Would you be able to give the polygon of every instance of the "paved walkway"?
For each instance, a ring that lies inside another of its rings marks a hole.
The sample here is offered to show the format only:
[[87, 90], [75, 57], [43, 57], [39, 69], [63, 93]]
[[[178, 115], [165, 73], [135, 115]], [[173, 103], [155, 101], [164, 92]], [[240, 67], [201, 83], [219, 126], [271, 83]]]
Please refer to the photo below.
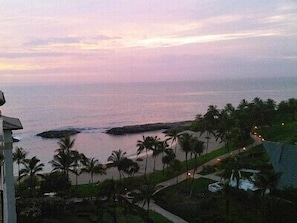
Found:
[[[172, 222], [177, 223], [186, 223], [188, 222], [178, 216], [171, 213], [165, 210], [153, 202], [150, 204], [150, 210], [152, 210], [162, 215]], [[159, 190], [157, 192], [164, 189], [165, 188], [176, 184], [181, 182], [185, 180], [190, 177], [186, 174], [188, 173], [183, 173], [176, 178], [170, 179], [161, 183], [157, 184], [162, 186], [163, 187]], [[231, 154], [237, 154], [241, 151], [237, 150], [229, 154], [225, 154], [218, 157], [205, 163], [197, 168], [196, 173], [198, 173], [202, 171], [204, 165], [213, 165], [220, 161], [221, 160], [227, 157]], [[222, 178], [214, 174], [205, 175], [195, 174], [194, 178], [197, 179], [200, 177], [207, 178], [216, 181], [220, 181], [221, 179]], [[262, 143], [261, 139], [255, 136], [251, 136], [255, 141], [254, 143], [245, 147], [246, 151], [247, 150]], [[193, 169], [188, 171], [189, 173], [193, 173]]]

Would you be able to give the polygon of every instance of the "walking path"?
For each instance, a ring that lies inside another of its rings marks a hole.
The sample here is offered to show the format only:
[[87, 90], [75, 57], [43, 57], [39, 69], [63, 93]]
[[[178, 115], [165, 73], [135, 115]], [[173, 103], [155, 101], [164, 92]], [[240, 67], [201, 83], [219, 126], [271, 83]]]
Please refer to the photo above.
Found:
[[[186, 223], [188, 222], [178, 216], [171, 213], [165, 210], [159, 206], [153, 201], [151, 205], [150, 206], [150, 210], [152, 210], [162, 215], [172, 222], [177, 223]], [[187, 173], [183, 173], [176, 178], [176, 177], [163, 182], [158, 184], [162, 186], [163, 187], [156, 192], [158, 192], [166, 188], [167, 187], [174, 185], [183, 181], [192, 176], [188, 176], [188, 174]], [[196, 173], [202, 172], [204, 164], [205, 165], [213, 165], [230, 155], [238, 154], [241, 151], [237, 150], [229, 154], [228, 153], [215, 158], [215, 159], [209, 161], [205, 163], [197, 168]], [[214, 174], [205, 175], [195, 174], [194, 178], [197, 179], [201, 177], [210, 179], [216, 181], [221, 181], [221, 177], [218, 176]], [[255, 141], [254, 143], [245, 147], [246, 151], [247, 150], [262, 143], [262, 139], [252, 135], [252, 137]], [[193, 169], [187, 172], [192, 173], [193, 173]]]

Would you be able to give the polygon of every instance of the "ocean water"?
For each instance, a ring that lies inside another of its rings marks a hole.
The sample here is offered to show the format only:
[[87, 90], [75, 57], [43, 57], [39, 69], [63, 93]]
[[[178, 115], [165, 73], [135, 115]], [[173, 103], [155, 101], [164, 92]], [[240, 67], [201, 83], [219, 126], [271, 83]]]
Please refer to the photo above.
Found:
[[193, 120], [197, 114], [204, 114], [210, 104], [222, 108], [227, 103], [232, 103], [235, 107], [243, 99], [250, 101], [255, 97], [259, 97], [264, 100], [270, 98], [278, 102], [297, 96], [297, 77], [287, 77], [289, 78], [265, 79], [237, 79], [185, 82], [130, 83], [36, 83], [14, 84], [1, 84], [0, 89], [5, 93], [6, 103], [1, 109], [3, 115], [19, 118], [25, 129], [14, 132], [14, 136], [21, 140], [13, 146], [23, 147], [29, 153], [29, 157], [36, 156], [45, 164], [45, 171], [50, 171], [51, 167], [48, 163], [52, 158], [55, 151], [58, 147], [56, 139], [43, 139], [35, 135], [45, 130], [62, 129], [71, 127], [82, 129], [82, 133], [75, 136], [75, 148], [90, 157], [95, 157], [104, 163], [113, 150], [123, 149], [130, 156], [136, 155], [136, 141], [142, 139], [142, 135], [157, 135], [163, 139], [164, 135], [160, 131], [121, 136], [111, 136], [104, 133], [108, 128], [129, 125], [160, 122], [169, 122], [189, 120]]

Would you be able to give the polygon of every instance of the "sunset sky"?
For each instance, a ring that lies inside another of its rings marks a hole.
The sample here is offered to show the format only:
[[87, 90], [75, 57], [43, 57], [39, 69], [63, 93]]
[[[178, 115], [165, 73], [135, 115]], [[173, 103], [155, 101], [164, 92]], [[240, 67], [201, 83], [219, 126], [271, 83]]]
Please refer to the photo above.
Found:
[[247, 1], [229, 0], [170, 0], [166, 1], [154, 0], [86, 0], [82, 1], [66, 0], [45, 0], [39, 1], [25, 0], [18, 0], [8, 1], [0, 0], [0, 83], [23, 82], [66, 81], [76, 81], [83, 80], [105, 82], [158, 81], [170, 80], [174, 81], [225, 78], [297, 76], [297, 0], [251, 0]]

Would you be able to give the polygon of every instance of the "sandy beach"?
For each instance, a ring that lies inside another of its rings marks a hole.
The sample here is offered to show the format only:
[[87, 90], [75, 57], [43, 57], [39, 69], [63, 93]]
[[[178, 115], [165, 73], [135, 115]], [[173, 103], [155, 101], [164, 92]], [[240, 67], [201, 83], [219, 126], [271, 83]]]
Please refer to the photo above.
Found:
[[[94, 182], [101, 182], [107, 179], [119, 179], [119, 173], [117, 169], [118, 168], [110, 168], [106, 170], [106, 175], [94, 175]], [[211, 137], [209, 141], [208, 152], [210, 152], [220, 148], [224, 145], [218, 141], [215, 140], [215, 137]], [[78, 184], [83, 184], [90, 183], [91, 179], [90, 174], [86, 173], [83, 173], [78, 176], [77, 181]], [[149, 173], [153, 172], [154, 164], [154, 158], [150, 155], [148, 156], [147, 165], [147, 173]], [[141, 155], [133, 159], [136, 160], [137, 158], [141, 158], [144, 160], [138, 162], [140, 169], [138, 174], [144, 174], [145, 164], [145, 156]], [[183, 153], [178, 145], [177, 144], [176, 157], [178, 160], [183, 161], [185, 160], [185, 153]], [[199, 140], [204, 141], [206, 146], [206, 134], [204, 134], [200, 136], [200, 132], [185, 131], [188, 132], [199, 139]], [[162, 157], [160, 156], [156, 158], [156, 170], [161, 170], [162, 168]], [[70, 176], [71, 181], [74, 186], [76, 183], [76, 177], [75, 175], [71, 173]], [[175, 145], [172, 145], [173, 150], [175, 147]], [[137, 149], [136, 147], [135, 150]]]

